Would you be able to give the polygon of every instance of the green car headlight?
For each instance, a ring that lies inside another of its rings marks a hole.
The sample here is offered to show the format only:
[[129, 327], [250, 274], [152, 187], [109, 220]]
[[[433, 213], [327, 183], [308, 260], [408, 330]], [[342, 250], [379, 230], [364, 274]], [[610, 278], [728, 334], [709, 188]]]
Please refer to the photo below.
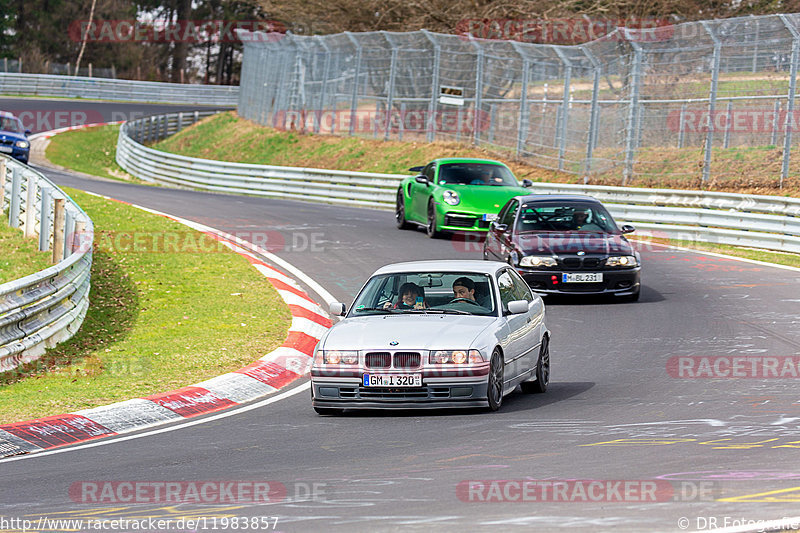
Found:
[[460, 202], [460, 198], [457, 192], [450, 190], [446, 190], [443, 194], [443, 201], [448, 204], [452, 206], [458, 205]]
[[550, 256], [525, 256], [520, 261], [519, 265], [525, 267], [553, 267], [557, 265], [557, 262], [555, 258]]

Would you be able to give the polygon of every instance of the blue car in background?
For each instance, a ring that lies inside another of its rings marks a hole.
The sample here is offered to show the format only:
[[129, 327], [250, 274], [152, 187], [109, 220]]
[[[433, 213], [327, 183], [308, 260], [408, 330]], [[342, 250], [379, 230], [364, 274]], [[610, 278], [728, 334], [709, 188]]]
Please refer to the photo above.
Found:
[[8, 112], [0, 111], [0, 153], [7, 154], [24, 163], [27, 164], [29, 158], [30, 142], [27, 137], [31, 132], [25, 129], [21, 121], [14, 115]]

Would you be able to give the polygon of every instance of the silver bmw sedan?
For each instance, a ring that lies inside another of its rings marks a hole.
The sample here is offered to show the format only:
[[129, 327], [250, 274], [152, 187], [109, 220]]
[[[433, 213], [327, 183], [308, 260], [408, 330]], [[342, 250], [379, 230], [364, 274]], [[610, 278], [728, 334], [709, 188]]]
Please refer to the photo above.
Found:
[[345, 317], [325, 334], [316, 347], [311, 371], [312, 405], [319, 414], [339, 414], [346, 408], [382, 408], [397, 409], [420, 408], [485, 407], [493, 411], [500, 408], [504, 397], [519, 385], [524, 393], [545, 393], [550, 375], [549, 332], [545, 324], [545, 309], [541, 298], [533, 293], [514, 268], [503, 262], [438, 260], [400, 263], [383, 267], [374, 273], [362, 288], [349, 309], [341, 302], [330, 303], [331, 314]]

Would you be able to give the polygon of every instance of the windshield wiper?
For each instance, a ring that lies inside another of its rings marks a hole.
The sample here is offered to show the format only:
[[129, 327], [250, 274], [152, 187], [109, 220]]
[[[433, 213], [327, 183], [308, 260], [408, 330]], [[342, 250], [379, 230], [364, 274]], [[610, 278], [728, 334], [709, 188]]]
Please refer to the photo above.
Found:
[[372, 307], [361, 307], [353, 310], [358, 313], [365, 311], [375, 311], [382, 312], [388, 314], [394, 314], [399, 312], [400, 310], [394, 308]]

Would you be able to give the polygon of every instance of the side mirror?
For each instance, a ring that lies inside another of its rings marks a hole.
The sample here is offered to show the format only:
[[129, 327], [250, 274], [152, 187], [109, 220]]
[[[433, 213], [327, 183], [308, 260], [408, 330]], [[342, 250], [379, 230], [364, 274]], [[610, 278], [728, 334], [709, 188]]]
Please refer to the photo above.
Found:
[[338, 316], [344, 316], [346, 311], [346, 306], [344, 303], [336, 302], [330, 302], [329, 305], [329, 311], [331, 315]]
[[492, 229], [493, 229], [500, 232], [506, 232], [508, 228], [507, 224], [501, 224], [496, 221], [492, 221], [490, 225]]
[[422, 172], [422, 171], [424, 167], [422, 166], [417, 166], [407, 169], [411, 172], [418, 172], [416, 173]]
[[417, 175], [415, 179], [416, 182], [422, 184], [427, 185], [425, 186], [429, 185], [429, 181], [427, 177], [423, 175]]
[[525, 300], [516, 300], [508, 303], [508, 309], [509, 313], [514, 314], [522, 314], [527, 312], [529, 308], [529, 303]]
[[529, 188], [533, 186], [533, 182], [531, 180], [527, 179], [523, 179], [522, 183], [522, 187], [527, 188]]
[[631, 233], [635, 231], [635, 227], [631, 225], [623, 225], [620, 229], [623, 234]]
[[26, 129], [24, 132], [24, 134], [26, 137], [31, 135], [31, 133], [32, 133], [30, 129]]

